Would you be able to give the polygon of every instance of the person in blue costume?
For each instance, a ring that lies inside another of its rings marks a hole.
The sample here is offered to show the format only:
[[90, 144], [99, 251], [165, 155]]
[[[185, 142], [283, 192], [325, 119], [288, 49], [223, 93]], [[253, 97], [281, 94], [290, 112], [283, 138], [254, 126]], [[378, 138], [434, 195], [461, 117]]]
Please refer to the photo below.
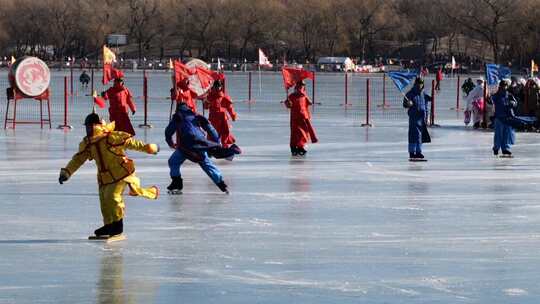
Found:
[[[177, 192], [183, 190], [183, 182], [180, 171], [181, 164], [187, 159], [193, 162], [198, 163], [203, 170], [212, 180], [222, 192], [228, 193], [227, 186], [224, 181], [221, 172], [210, 159], [209, 156], [217, 158], [225, 158], [231, 160], [235, 154], [241, 154], [240, 149], [234, 144], [227, 148], [223, 148], [220, 143], [220, 139], [218, 134], [214, 128], [204, 116], [194, 113], [183, 101], [177, 105], [176, 112], [165, 130], [165, 138], [168, 145], [175, 150], [168, 161], [172, 183], [166, 188], [172, 192]], [[176, 132], [176, 144], [173, 140], [173, 136]]]
[[427, 123], [428, 103], [432, 100], [431, 96], [424, 93], [424, 81], [420, 78], [416, 78], [413, 88], [406, 94], [403, 103], [406, 108], [408, 108], [409, 123], [408, 136], [408, 146], [409, 156], [411, 160], [425, 159], [422, 153], [422, 143], [426, 143], [431, 141], [427, 128]]
[[517, 103], [513, 95], [508, 92], [509, 83], [503, 79], [499, 84], [498, 92], [491, 96], [491, 100], [495, 108], [494, 135], [494, 140], [493, 151], [494, 155], [498, 155], [500, 148], [504, 156], [511, 156], [512, 154], [510, 150], [515, 141], [515, 135], [513, 127], [515, 120], [514, 110], [517, 105]]

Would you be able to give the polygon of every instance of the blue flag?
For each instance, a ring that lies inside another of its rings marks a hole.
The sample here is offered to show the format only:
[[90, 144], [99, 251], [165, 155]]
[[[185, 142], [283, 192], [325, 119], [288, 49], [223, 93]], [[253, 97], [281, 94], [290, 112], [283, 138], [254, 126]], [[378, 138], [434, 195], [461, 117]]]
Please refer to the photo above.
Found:
[[486, 68], [485, 70], [487, 82], [488, 85], [497, 85], [502, 79], [509, 78], [511, 75], [511, 71], [508, 67], [496, 64], [486, 64]]
[[403, 92], [403, 91], [418, 75], [417, 73], [411, 72], [389, 72], [388, 75], [392, 80], [399, 91]]

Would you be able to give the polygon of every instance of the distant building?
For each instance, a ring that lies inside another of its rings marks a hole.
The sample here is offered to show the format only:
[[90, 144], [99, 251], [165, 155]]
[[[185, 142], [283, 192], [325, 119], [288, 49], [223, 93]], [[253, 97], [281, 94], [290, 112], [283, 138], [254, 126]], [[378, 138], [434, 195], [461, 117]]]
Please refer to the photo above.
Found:
[[337, 71], [341, 72], [350, 71], [355, 71], [355, 65], [353, 61], [348, 57], [319, 57], [317, 64], [317, 69], [320, 71]]

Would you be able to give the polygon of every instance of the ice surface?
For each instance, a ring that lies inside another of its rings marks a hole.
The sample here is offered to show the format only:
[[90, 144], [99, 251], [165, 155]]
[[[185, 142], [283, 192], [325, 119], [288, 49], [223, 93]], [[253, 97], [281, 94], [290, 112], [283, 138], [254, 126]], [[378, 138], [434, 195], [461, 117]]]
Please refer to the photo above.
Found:
[[[198, 166], [188, 163], [183, 168], [185, 188], [182, 196], [162, 195], [156, 202], [127, 197], [126, 241], [108, 244], [87, 241], [86, 237], [101, 224], [94, 163], [87, 163], [64, 186], [57, 183], [58, 172], [76, 150], [83, 133], [80, 121], [84, 115], [82, 106], [73, 120], [74, 130], [66, 133], [60, 130], [41, 130], [35, 126], [23, 126], [0, 132], [0, 303], [537, 303], [540, 293], [539, 281], [540, 207], [537, 200], [540, 170], [538, 134], [518, 134], [513, 159], [495, 159], [491, 154], [492, 133], [463, 129], [454, 112], [447, 111], [439, 128], [431, 129], [433, 143], [425, 146], [426, 163], [408, 163], [406, 117], [401, 109], [390, 117], [375, 115], [375, 128], [360, 128], [363, 116], [336, 106], [316, 107], [313, 121], [322, 143], [309, 146], [306, 158], [291, 158], [288, 149], [288, 113], [277, 103], [257, 103], [250, 108], [237, 96], [239, 119], [234, 125], [234, 132], [244, 153], [232, 162], [217, 161], [232, 192], [229, 196], [220, 193]], [[163, 130], [168, 112], [168, 102], [164, 100], [151, 109], [153, 129], [137, 129], [139, 138], [162, 145], [163, 151], [156, 156], [131, 152], [143, 185], [158, 184], [163, 190], [169, 183], [167, 161], [170, 151], [164, 148]]]

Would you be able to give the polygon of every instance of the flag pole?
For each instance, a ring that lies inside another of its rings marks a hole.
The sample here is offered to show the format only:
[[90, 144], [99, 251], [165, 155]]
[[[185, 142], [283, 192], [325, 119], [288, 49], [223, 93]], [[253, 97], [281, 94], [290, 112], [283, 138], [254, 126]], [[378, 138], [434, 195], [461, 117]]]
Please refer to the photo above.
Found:
[[258, 67], [259, 75], [259, 98], [261, 98], [262, 92], [262, 79], [261, 70], [261, 66], [259, 63]]

